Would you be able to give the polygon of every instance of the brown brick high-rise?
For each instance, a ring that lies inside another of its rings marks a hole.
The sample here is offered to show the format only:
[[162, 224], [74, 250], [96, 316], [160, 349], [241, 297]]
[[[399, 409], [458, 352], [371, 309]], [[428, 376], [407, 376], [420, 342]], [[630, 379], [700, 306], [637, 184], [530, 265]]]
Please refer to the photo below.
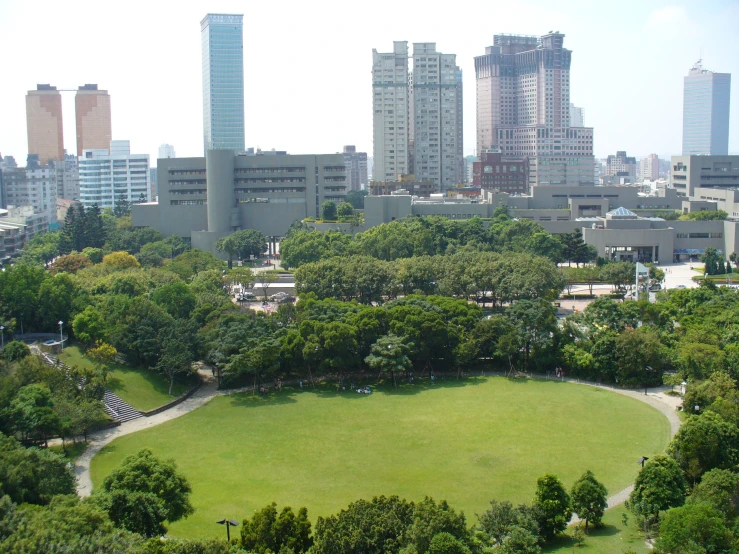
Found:
[[28, 91], [26, 99], [28, 146], [28, 154], [38, 154], [40, 164], [45, 165], [51, 160], [64, 160], [62, 105], [61, 95], [56, 88], [47, 84], [38, 84], [36, 90]]
[[106, 90], [98, 90], [97, 84], [87, 84], [80, 87], [75, 96], [77, 149], [77, 156], [82, 156], [83, 150], [96, 149], [109, 149], [112, 138], [110, 97]]

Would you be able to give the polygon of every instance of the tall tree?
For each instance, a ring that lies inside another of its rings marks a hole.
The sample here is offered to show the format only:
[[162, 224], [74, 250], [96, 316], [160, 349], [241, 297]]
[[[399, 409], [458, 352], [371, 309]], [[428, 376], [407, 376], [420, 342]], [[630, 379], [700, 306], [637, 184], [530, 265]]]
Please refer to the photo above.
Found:
[[228, 255], [228, 270], [232, 269], [233, 265], [233, 259], [234, 255], [238, 252], [238, 246], [236, 241], [233, 235], [229, 235], [220, 239], [215, 243], [215, 247], [218, 252], [222, 252]]
[[541, 534], [547, 541], [566, 528], [572, 514], [571, 499], [560, 480], [555, 475], [546, 474], [537, 480], [537, 488], [533, 504], [537, 511], [538, 519]]
[[337, 209], [336, 204], [332, 201], [325, 201], [321, 207], [321, 216], [323, 220], [332, 221], [336, 220], [337, 214]]
[[407, 339], [391, 334], [379, 338], [371, 347], [371, 353], [365, 358], [365, 362], [374, 370], [382, 374], [390, 374], [392, 378], [394, 386], [397, 386], [396, 377], [396, 373], [406, 371], [412, 367], [408, 354], [414, 346], [412, 342], [407, 342]]
[[597, 481], [593, 473], [588, 470], [574, 484], [571, 492], [572, 508], [579, 518], [585, 520], [585, 531], [587, 534], [589, 523], [600, 526], [607, 504], [607, 490], [604, 485]]
[[648, 523], [655, 520], [661, 511], [665, 511], [672, 507], [680, 506], [684, 503], [685, 497], [686, 485], [681, 471], [674, 459], [664, 455], [656, 455], [647, 461], [637, 477], [627, 505], [628, 509], [637, 516], [644, 517]]

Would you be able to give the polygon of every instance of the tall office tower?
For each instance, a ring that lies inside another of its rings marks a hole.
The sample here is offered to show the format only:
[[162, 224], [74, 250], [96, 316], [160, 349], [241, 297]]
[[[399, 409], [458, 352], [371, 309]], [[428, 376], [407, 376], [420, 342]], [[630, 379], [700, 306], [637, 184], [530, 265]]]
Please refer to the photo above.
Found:
[[38, 84], [36, 90], [28, 91], [26, 98], [28, 153], [38, 154], [41, 164], [45, 165], [51, 160], [64, 160], [62, 106], [61, 94], [55, 87], [48, 84]]
[[85, 150], [83, 154], [79, 159], [80, 201], [86, 208], [96, 205], [101, 209], [110, 207], [114, 208], [117, 201], [121, 198], [129, 202], [146, 202], [151, 201], [151, 192], [148, 154], [144, 155], [130, 154], [130, 141], [111, 141], [109, 148]]
[[174, 146], [169, 144], [161, 144], [158, 150], [158, 159], [175, 158], [176, 156]]
[[99, 90], [97, 84], [86, 84], [79, 87], [75, 96], [76, 127], [77, 145], [77, 155], [81, 157], [83, 150], [100, 149], [108, 149], [112, 140], [111, 109], [110, 97], [106, 90]]
[[458, 172], [456, 184], [462, 184], [467, 182], [467, 170], [464, 158], [463, 139], [463, 87], [462, 70], [458, 67], [456, 72], [457, 90], [457, 111], [456, 115], [457, 129], [457, 148]]
[[475, 58], [477, 97], [477, 147], [478, 155], [487, 150], [499, 150], [504, 157], [529, 157], [529, 185], [592, 184], [594, 175], [593, 129], [584, 127], [572, 127], [570, 121], [570, 72], [571, 52], [563, 47], [564, 34], [551, 32], [542, 36], [494, 35], [494, 46], [487, 47], [484, 55]]
[[372, 70], [373, 88], [373, 181], [397, 181], [399, 174], [410, 174], [410, 150], [409, 143], [410, 137], [409, 102], [408, 41], [395, 41], [392, 53], [379, 53], [373, 48], [373, 66]]
[[240, 152], [245, 150], [244, 81], [243, 56], [243, 15], [227, 14], [207, 14], [201, 22], [204, 148], [206, 152], [211, 149], [226, 149]]
[[569, 107], [570, 117], [570, 127], [584, 127], [584, 116], [582, 107], [576, 107], [574, 104], [570, 103], [570, 109]]
[[640, 160], [639, 169], [639, 177], [643, 179], [653, 181], [659, 179], [659, 174], [660, 160], [657, 154], [650, 154], [649, 156]]
[[460, 140], [461, 122], [459, 118], [461, 109], [459, 104], [461, 76], [461, 72], [456, 65], [456, 55], [437, 52], [435, 43], [413, 43], [413, 70], [411, 78], [411, 129], [410, 140], [413, 145], [411, 154], [412, 158], [411, 171], [418, 181], [433, 181], [441, 191], [454, 187], [461, 179], [463, 170]]
[[690, 70], [688, 76], [684, 77], [683, 130], [683, 142], [682, 155], [708, 154], [713, 155], [728, 155], [728, 149], [731, 75], [727, 73], [716, 73], [702, 68], [702, 62], [700, 59]]
[[344, 161], [347, 179], [347, 190], [359, 190], [367, 188], [368, 181], [367, 152], [356, 152], [356, 146], [352, 145], [345, 145], [343, 149]]

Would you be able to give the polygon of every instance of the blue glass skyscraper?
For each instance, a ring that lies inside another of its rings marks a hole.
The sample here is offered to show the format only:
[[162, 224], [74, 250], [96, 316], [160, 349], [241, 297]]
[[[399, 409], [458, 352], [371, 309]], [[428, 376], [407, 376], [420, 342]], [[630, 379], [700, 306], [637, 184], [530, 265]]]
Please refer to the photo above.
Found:
[[224, 149], [240, 151], [245, 150], [245, 142], [243, 44], [243, 15], [225, 14], [208, 14], [201, 22], [203, 97], [204, 148], [206, 152], [211, 149], [220, 150]]
[[699, 60], [684, 79], [683, 132], [682, 155], [728, 155], [729, 120], [730, 104], [730, 87], [731, 75], [726, 73], [716, 73], [703, 69]]

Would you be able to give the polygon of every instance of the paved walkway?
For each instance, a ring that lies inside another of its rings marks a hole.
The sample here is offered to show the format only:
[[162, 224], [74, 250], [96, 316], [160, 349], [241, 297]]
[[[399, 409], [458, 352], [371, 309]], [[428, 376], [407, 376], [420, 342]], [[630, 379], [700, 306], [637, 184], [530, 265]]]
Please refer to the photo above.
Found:
[[[150, 417], [132, 420], [113, 428], [102, 430], [89, 435], [89, 445], [83, 454], [76, 460], [74, 469], [77, 480], [77, 491], [80, 496], [89, 496], [92, 491], [92, 483], [90, 475], [90, 464], [93, 457], [105, 446], [116, 438], [164, 423], [188, 413], [204, 405], [216, 396], [233, 394], [252, 390], [251, 386], [220, 391], [217, 388], [217, 383], [210, 370], [201, 366], [198, 371], [202, 384], [198, 391], [185, 401], [165, 411]], [[664, 394], [673, 387], [665, 386], [651, 389], [646, 396], [643, 391], [625, 390], [565, 377], [565, 381], [573, 383], [601, 388], [648, 403], [666, 416], [670, 424], [670, 437], [674, 436], [681, 424], [676, 408], [682, 403], [682, 399]], [[608, 509], [621, 504], [626, 500], [633, 489], [632, 485], [608, 498]], [[275, 385], [264, 383], [268, 387], [272, 389]], [[579, 521], [575, 516], [571, 523]]]

